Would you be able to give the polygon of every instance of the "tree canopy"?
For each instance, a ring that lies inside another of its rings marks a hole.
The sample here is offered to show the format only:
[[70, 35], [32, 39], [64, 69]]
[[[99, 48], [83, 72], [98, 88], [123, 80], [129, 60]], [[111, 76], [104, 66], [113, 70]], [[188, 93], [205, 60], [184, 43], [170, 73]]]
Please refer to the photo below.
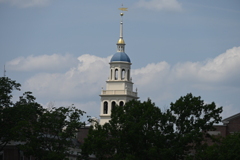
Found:
[[198, 153], [196, 157], [198, 157], [195, 159], [204, 160], [239, 160], [240, 158], [240, 153], [239, 155], [240, 147], [240, 133], [233, 133], [235, 134], [231, 134], [223, 138], [224, 137], [216, 137], [219, 139], [217, 139], [218, 141], [211, 146], [209, 146], [204, 150], [203, 151]]
[[28, 155], [32, 155], [41, 159], [57, 159], [61, 160], [70, 155], [72, 148], [77, 148], [80, 146], [76, 140], [76, 134], [80, 128], [85, 124], [80, 121], [80, 117], [84, 114], [84, 112], [74, 107], [60, 107], [58, 108], [54, 108], [50, 110], [46, 110], [36, 119], [38, 120], [33, 122], [28, 121], [27, 124], [31, 129], [26, 129], [23, 134], [23, 138], [24, 144], [19, 145], [19, 148], [24, 151], [24, 153]]
[[173, 123], [175, 128], [174, 131], [174, 138], [170, 141], [173, 145], [174, 154], [176, 158], [183, 158], [187, 155], [196, 151], [204, 149], [203, 147], [205, 147], [204, 142], [206, 139], [206, 137], [211, 138], [211, 136], [207, 134], [207, 131], [214, 130], [213, 124], [217, 124], [217, 123], [221, 122], [222, 117], [219, 115], [222, 111], [222, 107], [217, 108], [214, 102], [209, 104], [205, 104], [201, 97], [195, 97], [190, 93], [183, 97], [180, 97], [175, 103], [171, 103], [169, 111], [171, 112], [174, 117]]
[[17, 121], [13, 121], [12, 108], [11, 108], [14, 104], [12, 101], [12, 94], [11, 94], [13, 90], [20, 90], [20, 87], [21, 85], [15, 81], [14, 81], [7, 77], [0, 77], [0, 127], [1, 125], [0, 134], [0, 151], [2, 151], [5, 146], [12, 140], [13, 136], [12, 128], [15, 126], [16, 122]]
[[31, 92], [26, 92], [21, 96], [20, 96], [18, 101], [14, 102], [12, 100], [12, 93], [14, 89], [19, 90], [21, 85], [10, 79], [6, 77], [1, 77], [0, 80], [0, 108], [0, 123], [1, 127], [0, 132], [0, 139], [1, 151], [8, 144], [12, 141], [19, 142], [17, 146], [27, 156], [33, 156], [37, 159], [61, 160], [64, 159], [71, 154], [71, 148], [75, 148], [79, 147], [76, 140], [76, 133], [79, 131], [77, 130], [86, 124], [80, 121], [85, 112], [80, 110], [73, 106], [67, 107], [54, 107], [50, 109], [44, 108], [38, 103], [35, 101], [36, 99]]
[[88, 155], [93, 154], [99, 159], [183, 159], [190, 155], [194, 151], [196, 151], [204, 146], [202, 142], [207, 134], [206, 131], [213, 128], [213, 124], [221, 121], [220, 113], [222, 112], [222, 108], [217, 108], [214, 103], [208, 104], [204, 104], [204, 101], [199, 97], [195, 97], [191, 94], [187, 94], [186, 96], [182, 97], [175, 102], [170, 104], [170, 108], [163, 111], [159, 108], [149, 99], [144, 102], [133, 100], [128, 102], [122, 107], [118, 106], [112, 111], [111, 120], [103, 125], [102, 126], [97, 123], [90, 129], [89, 134], [82, 147], [82, 154], [88, 157]]
[[[191, 159], [208, 159], [216, 153], [220, 160], [227, 155], [229, 159], [234, 158], [230, 152], [222, 153], [227, 148], [234, 144], [234, 151], [239, 150], [239, 135], [230, 136], [209, 148], [204, 142], [207, 137], [212, 138], [207, 133], [208, 130], [214, 130], [213, 124], [220, 122], [221, 118], [222, 107], [217, 108], [214, 102], [207, 104], [199, 97], [195, 97], [190, 93], [185, 96], [181, 97], [173, 103], [171, 103], [169, 109], [162, 110], [158, 107], [149, 99], [143, 102], [136, 100], [129, 101], [123, 106], [116, 106], [111, 115], [111, 120], [103, 125], [100, 125], [96, 120], [94, 125], [90, 127], [89, 134], [81, 148], [82, 152], [81, 155], [86, 160], [92, 153], [99, 159]], [[54, 159], [59, 160], [66, 159], [71, 153], [71, 148], [77, 148], [78, 144], [75, 138], [79, 128], [85, 125], [81, 120], [85, 112], [73, 106], [67, 107], [54, 107], [50, 109], [46, 109], [36, 102], [36, 99], [31, 92], [26, 92], [15, 102], [12, 101], [12, 92], [15, 90], [20, 90], [20, 84], [6, 77], [0, 77], [0, 151], [8, 144], [12, 141], [20, 142], [17, 147], [27, 156], [33, 156], [37, 159]]]

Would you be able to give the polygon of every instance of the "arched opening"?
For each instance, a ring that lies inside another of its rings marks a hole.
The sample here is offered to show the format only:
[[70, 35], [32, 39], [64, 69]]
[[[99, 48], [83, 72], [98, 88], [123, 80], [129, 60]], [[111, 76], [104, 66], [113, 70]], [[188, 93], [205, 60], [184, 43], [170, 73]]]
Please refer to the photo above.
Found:
[[108, 102], [105, 101], [104, 104], [103, 110], [103, 114], [107, 114], [108, 112]]
[[119, 106], [124, 106], [124, 102], [122, 101], [120, 101]]
[[124, 52], [124, 46], [122, 45], [118, 45], [117, 49], [118, 47], [118, 51], [123, 52]]
[[114, 100], [111, 105], [112, 109], [112, 111], [115, 109], [116, 103]]
[[112, 81], [112, 70], [111, 68], [110, 78]]
[[115, 69], [115, 80], [118, 80], [118, 69]]
[[125, 69], [122, 69], [121, 76], [122, 81], [124, 78], [125, 80]]
[[127, 74], [127, 79], [129, 82], [130, 77], [130, 73], [128, 69]]

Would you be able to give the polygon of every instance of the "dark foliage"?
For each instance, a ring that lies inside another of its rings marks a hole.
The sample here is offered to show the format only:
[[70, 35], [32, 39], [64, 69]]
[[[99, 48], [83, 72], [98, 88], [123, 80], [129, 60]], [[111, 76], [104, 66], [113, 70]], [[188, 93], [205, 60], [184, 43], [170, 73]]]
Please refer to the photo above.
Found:
[[182, 97], [174, 103], [171, 103], [170, 109], [163, 112], [151, 102], [151, 100], [144, 102], [133, 100], [126, 103], [124, 107], [117, 106], [115, 110], [112, 112], [110, 121], [101, 126], [97, 122], [90, 130], [89, 135], [82, 147], [82, 154], [87, 158], [89, 154], [94, 154], [99, 159], [183, 159], [189, 156], [192, 152], [204, 147], [205, 145], [201, 143], [206, 135], [206, 130], [213, 129], [213, 123], [218, 123], [222, 118], [218, 115], [222, 112], [222, 108], [216, 108], [215, 103], [208, 104], [204, 104], [200, 97], [193, 97], [192, 94], [187, 94], [186, 96]]
[[198, 153], [196, 157], [196, 159], [203, 160], [239, 160], [240, 158], [240, 133], [235, 133], [231, 135], [229, 135], [224, 138], [220, 137], [216, 137], [218, 138], [218, 142], [211, 146], [209, 146], [204, 150], [203, 151]]
[[17, 102], [12, 102], [12, 94], [13, 90], [20, 90], [20, 84], [6, 77], [0, 77], [0, 127], [0, 146], [1, 151], [8, 144], [12, 141], [14, 141], [18, 148], [23, 151], [25, 155], [33, 156], [37, 159], [61, 160], [64, 159], [71, 154], [71, 148], [78, 148], [77, 143], [75, 143], [76, 134], [79, 128], [83, 126], [84, 124], [81, 119], [85, 112], [80, 110], [73, 106], [69, 107], [63, 107], [48, 109], [43, 108], [41, 105], [36, 102], [34, 97], [31, 92], [26, 92], [21, 96]]

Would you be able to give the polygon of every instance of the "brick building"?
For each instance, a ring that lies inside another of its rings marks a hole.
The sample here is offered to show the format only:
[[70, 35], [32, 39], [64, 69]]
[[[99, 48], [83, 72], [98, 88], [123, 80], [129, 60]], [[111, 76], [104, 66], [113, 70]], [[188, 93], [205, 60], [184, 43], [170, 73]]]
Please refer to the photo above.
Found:
[[240, 113], [236, 114], [227, 118], [223, 119], [222, 122], [224, 124], [220, 125], [215, 125], [213, 126], [217, 129], [214, 131], [209, 131], [208, 133], [212, 135], [219, 135], [223, 137], [225, 137], [230, 134], [232, 134], [236, 132], [240, 132]]

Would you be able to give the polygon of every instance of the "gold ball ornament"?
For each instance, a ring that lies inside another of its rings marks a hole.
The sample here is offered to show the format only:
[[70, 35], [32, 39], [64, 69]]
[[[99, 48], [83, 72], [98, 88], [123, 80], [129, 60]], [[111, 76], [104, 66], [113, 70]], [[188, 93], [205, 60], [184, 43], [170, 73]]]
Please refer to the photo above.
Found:
[[120, 12], [120, 16], [123, 16], [125, 14], [121, 13]]

